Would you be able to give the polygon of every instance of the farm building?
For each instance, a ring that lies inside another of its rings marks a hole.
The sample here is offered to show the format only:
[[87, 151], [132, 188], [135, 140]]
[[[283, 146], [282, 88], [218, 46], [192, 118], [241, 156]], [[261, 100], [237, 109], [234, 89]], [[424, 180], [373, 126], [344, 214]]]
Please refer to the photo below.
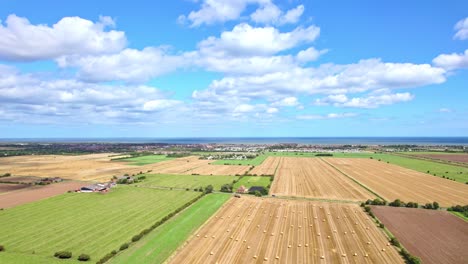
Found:
[[115, 186], [115, 183], [111, 182], [107, 183], [99, 183], [82, 187], [80, 188], [80, 192], [97, 192], [106, 191]]
[[248, 192], [248, 188], [246, 188], [246, 187], [242, 185], [242, 186], [239, 187], [236, 192], [239, 193], [247, 193]]

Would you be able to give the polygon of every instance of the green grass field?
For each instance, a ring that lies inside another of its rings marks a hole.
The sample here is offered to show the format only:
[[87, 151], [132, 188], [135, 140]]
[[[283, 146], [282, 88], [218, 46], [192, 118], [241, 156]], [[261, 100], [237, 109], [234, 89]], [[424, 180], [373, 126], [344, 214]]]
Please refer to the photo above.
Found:
[[218, 192], [223, 184], [231, 184], [235, 180], [240, 178], [237, 176], [214, 176], [192, 175], [180, 175], [158, 174], [145, 174], [146, 179], [139, 183], [138, 182], [138, 186], [142, 186], [151, 187], [151, 186], [158, 187], [188, 188], [192, 189], [200, 187], [204, 187], [211, 184]]
[[266, 187], [271, 184], [270, 179], [270, 177], [258, 176], [243, 176], [238, 182], [234, 184], [234, 191], [242, 185], [248, 188], [252, 187], [253, 186], [262, 186]]
[[172, 160], [173, 158], [168, 157], [165, 155], [146, 155], [148, 156], [133, 157], [131, 158], [121, 159], [118, 161], [122, 161], [129, 162], [130, 165], [135, 165], [139, 166], [156, 163], [159, 162], [168, 160]]
[[43, 256], [30, 254], [12, 253], [7, 251], [0, 253], [0, 263], [10, 264], [68, 264], [73, 264], [84, 263], [79, 261], [73, 255], [73, 259], [63, 260], [58, 259], [52, 256]]
[[93, 261], [97, 261], [103, 256], [113, 250], [118, 250], [121, 244], [130, 241], [133, 236], [148, 228], [157, 221], [201, 194], [195, 192], [181, 191], [169, 191], [124, 186], [115, 188], [107, 194], [93, 193], [69, 193], [32, 203], [0, 211], [0, 240], [10, 253], [33, 253], [43, 256], [48, 257], [61, 250], [69, 250], [76, 256], [83, 253], [90, 255]]
[[218, 160], [212, 163], [212, 164], [217, 165], [246, 165], [250, 166], [252, 165], [256, 166], [262, 164], [264, 160], [269, 156], [266, 155], [259, 155], [253, 159], [239, 160]]
[[439, 177], [443, 176], [453, 178], [457, 181], [463, 183], [468, 182], [468, 168], [458, 166], [424, 160], [410, 158], [387, 154], [373, 154], [374, 159], [380, 159], [385, 162], [389, 162], [396, 165], [432, 175], [435, 174]]
[[194, 204], [161, 226], [154, 230], [141, 240], [127, 250], [114, 257], [109, 263], [115, 264], [132, 263], [162, 263], [192, 234], [232, 196], [228, 194], [210, 194], [202, 198]]

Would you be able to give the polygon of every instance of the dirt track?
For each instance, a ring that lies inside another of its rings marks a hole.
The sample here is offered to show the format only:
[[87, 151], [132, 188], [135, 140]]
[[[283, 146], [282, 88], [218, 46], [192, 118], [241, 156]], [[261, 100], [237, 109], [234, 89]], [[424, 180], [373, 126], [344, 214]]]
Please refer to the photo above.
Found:
[[387, 200], [392, 201], [396, 199], [400, 199], [406, 202], [431, 203], [436, 201], [442, 206], [450, 206], [458, 204], [468, 204], [468, 185], [432, 176], [391, 164], [370, 159], [350, 158], [326, 158], [325, 160], [356, 180], [368, 187]]
[[468, 223], [461, 219], [446, 212], [420, 209], [385, 207], [373, 206], [372, 210], [375, 214], [398, 239], [412, 254], [421, 258], [423, 263], [428, 264], [465, 264], [468, 260]]
[[285, 157], [278, 168], [270, 192], [272, 194], [283, 196], [292, 196], [309, 197], [329, 199], [364, 201], [368, 199], [374, 199], [375, 196], [342, 174], [322, 160], [317, 158], [297, 158]]
[[292, 201], [276, 199], [262, 199], [250, 197], [233, 198], [225, 204], [215, 216], [190, 239], [169, 262], [172, 263], [339, 263], [404, 263], [394, 247], [387, 245], [388, 241], [382, 232], [362, 210], [356, 205], [347, 205], [327, 203], [317, 203], [302, 201]]
[[36, 186], [29, 188], [21, 190], [11, 192], [0, 195], [0, 208], [8, 208], [35, 201], [50, 197], [64, 193], [70, 190], [74, 190], [86, 185], [88, 183], [69, 181], [71, 182], [64, 182], [42, 186]]

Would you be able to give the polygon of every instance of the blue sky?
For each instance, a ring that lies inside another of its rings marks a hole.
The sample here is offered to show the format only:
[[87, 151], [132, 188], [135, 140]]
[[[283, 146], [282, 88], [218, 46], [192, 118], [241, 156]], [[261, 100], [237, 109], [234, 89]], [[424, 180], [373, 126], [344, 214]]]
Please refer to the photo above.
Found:
[[174, 137], [349, 136], [468, 136], [468, 1], [430, 1], [423, 4], [417, 1], [283, 1], [263, 0], [131, 1], [123, 3], [112, 1], [0, 1], [0, 137]]

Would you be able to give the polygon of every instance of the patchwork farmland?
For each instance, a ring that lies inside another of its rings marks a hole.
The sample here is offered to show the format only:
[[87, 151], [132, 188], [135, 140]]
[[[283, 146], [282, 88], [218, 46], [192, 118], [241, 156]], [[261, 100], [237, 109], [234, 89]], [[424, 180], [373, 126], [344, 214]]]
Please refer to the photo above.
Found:
[[84, 253], [90, 255], [92, 259], [96, 261], [113, 250], [118, 250], [122, 243], [130, 241], [132, 237], [191, 200], [197, 197], [201, 193], [182, 191], [168, 191], [129, 187], [122, 186], [115, 188], [107, 194], [93, 193], [69, 193], [44, 200], [0, 211], [0, 242], [7, 247], [8, 252], [27, 254], [35, 254], [41, 256], [52, 256], [56, 251], [67, 250], [77, 254]]
[[311, 197], [327, 199], [348, 200], [362, 201], [368, 199], [374, 199], [376, 196], [369, 192], [342, 174], [322, 160], [317, 158], [297, 158], [285, 157], [278, 168], [270, 193], [275, 195], [286, 196]]
[[[262, 156], [262, 162], [255, 165], [216, 165], [217, 161], [201, 159], [197, 156], [167, 159], [164, 155], [143, 156], [124, 161], [111, 159], [122, 156], [114, 154], [98, 154], [74, 156], [25, 156], [0, 159], [0, 174], [9, 173], [14, 174], [1, 180], [15, 183], [0, 184], [0, 209], [0, 222], [8, 224], [0, 226], [0, 242], [9, 249], [0, 258], [0, 262], [14, 260], [26, 262], [36, 255], [38, 263], [54, 263], [53, 253], [62, 250], [89, 254], [95, 262], [113, 250], [119, 252], [112, 255], [108, 263], [161, 263], [167, 260], [171, 263], [263, 263], [267, 262], [294, 263], [403, 263], [403, 260], [382, 229], [357, 205], [361, 202], [381, 197], [389, 201], [397, 199], [422, 203], [437, 201], [443, 206], [468, 203], [468, 185], [436, 177], [363, 156], [373, 153], [351, 154], [352, 158], [320, 157], [296, 154]], [[131, 240], [135, 235], [200, 195], [199, 188], [212, 184], [214, 192], [219, 192], [223, 184], [233, 184], [234, 191], [242, 185], [249, 188], [255, 186], [271, 187], [268, 193], [278, 198], [258, 198], [248, 195], [237, 198], [218, 193], [207, 195], [159, 226], [139, 240], [132, 242], [128, 249], [119, 250], [120, 245]], [[129, 186], [119, 186], [108, 193], [64, 193], [95, 181], [106, 181], [114, 175], [135, 174], [147, 177]], [[44, 186], [27, 185], [24, 189], [17, 188], [16, 181], [32, 182], [41, 177], [58, 176], [75, 180]], [[396, 231], [395, 235], [416, 255], [410, 243]], [[391, 230], [393, 221], [384, 215], [382, 220]], [[249, 175], [273, 175], [271, 177]]]
[[408, 202], [429, 203], [436, 201], [442, 206], [451, 206], [455, 204], [468, 204], [468, 185], [432, 176], [391, 164], [370, 159], [325, 158], [324, 160], [338, 169], [374, 191], [386, 200], [391, 201], [398, 199]]
[[267, 262], [292, 263], [403, 263], [402, 259], [394, 248], [388, 245], [387, 239], [384, 235], [366, 214], [356, 205], [349, 205], [268, 199], [245, 198], [239, 199], [231, 198], [214, 217], [187, 242], [168, 263], [263, 263]]

